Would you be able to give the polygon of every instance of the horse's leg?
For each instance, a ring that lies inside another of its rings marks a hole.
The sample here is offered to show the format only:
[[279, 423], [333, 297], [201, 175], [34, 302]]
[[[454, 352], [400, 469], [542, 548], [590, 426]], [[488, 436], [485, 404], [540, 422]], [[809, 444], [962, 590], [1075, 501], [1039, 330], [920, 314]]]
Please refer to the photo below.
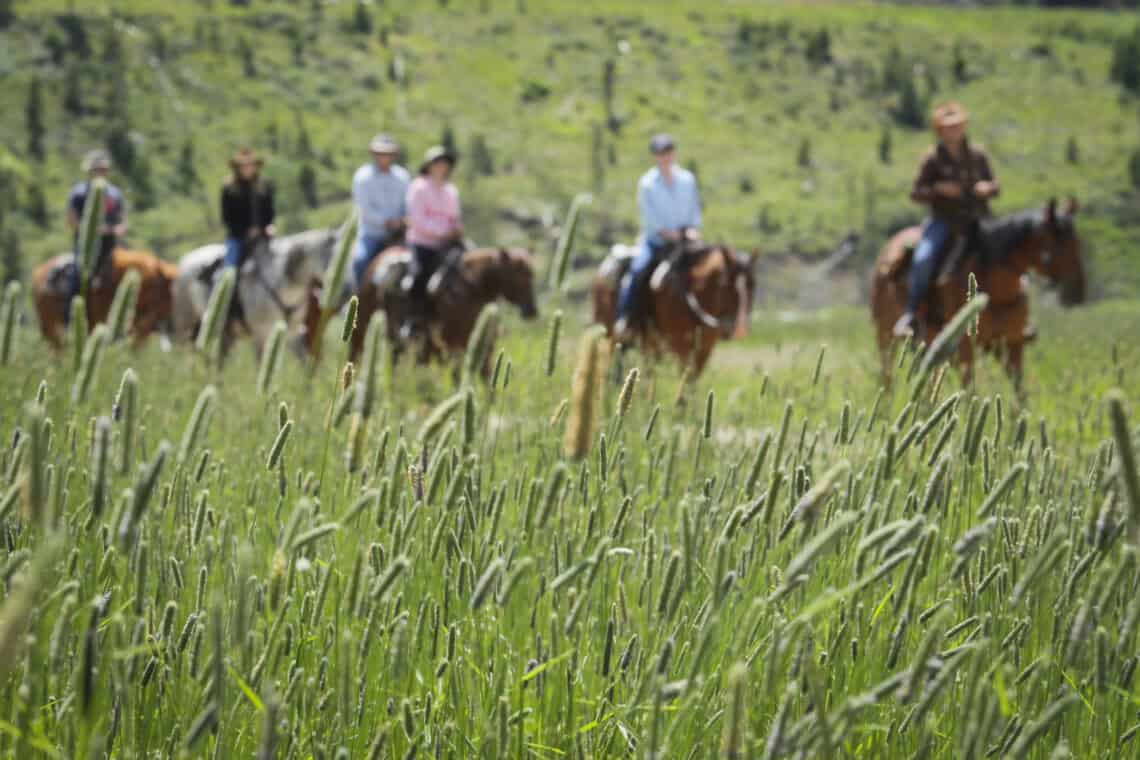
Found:
[[699, 376], [703, 371], [710, 357], [716, 341], [715, 330], [703, 329], [699, 333], [699, 340], [694, 353], [694, 375]]
[[1014, 388], [1018, 400], [1024, 400], [1025, 396], [1023, 381], [1024, 343], [1019, 341], [1007, 343], [1004, 364], [1007, 374]]

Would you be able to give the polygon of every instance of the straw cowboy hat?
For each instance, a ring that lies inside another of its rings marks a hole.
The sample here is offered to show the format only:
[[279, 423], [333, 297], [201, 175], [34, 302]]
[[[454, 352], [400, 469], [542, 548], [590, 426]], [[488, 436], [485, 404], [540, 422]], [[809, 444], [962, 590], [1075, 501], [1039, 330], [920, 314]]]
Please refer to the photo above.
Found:
[[374, 136], [368, 144], [369, 152], [376, 154], [397, 155], [400, 150], [399, 144], [390, 136], [381, 133]]
[[933, 128], [936, 132], [945, 127], [967, 124], [969, 116], [966, 110], [959, 103], [951, 101], [937, 105], [933, 110], [931, 122]]
[[110, 158], [106, 152], [100, 149], [96, 149], [87, 153], [82, 162], [82, 171], [89, 172], [96, 170], [108, 170], [112, 167]]
[[420, 174], [427, 174], [430, 166], [437, 161], [444, 160], [454, 167], [457, 161], [457, 157], [452, 153], [442, 146], [437, 145], [430, 148], [426, 151], [425, 155], [420, 167]]
[[259, 156], [250, 148], [241, 148], [234, 153], [229, 162], [231, 167], [236, 169], [243, 165], [253, 164], [259, 167], [264, 163], [263, 159]]

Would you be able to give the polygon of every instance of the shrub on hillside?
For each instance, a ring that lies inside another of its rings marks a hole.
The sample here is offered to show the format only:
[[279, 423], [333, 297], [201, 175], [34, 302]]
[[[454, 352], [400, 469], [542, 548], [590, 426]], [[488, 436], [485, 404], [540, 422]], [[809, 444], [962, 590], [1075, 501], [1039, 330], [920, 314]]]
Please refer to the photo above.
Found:
[[526, 79], [522, 84], [520, 96], [521, 101], [525, 103], [532, 103], [541, 101], [547, 98], [552, 93], [552, 88], [546, 83], [542, 81], [533, 79]]
[[1128, 91], [1133, 93], [1140, 92], [1140, 25], [1137, 25], [1131, 32], [1117, 38], [1113, 46], [1110, 70], [1110, 80], [1118, 83]]
[[1135, 148], [1131, 153], [1128, 164], [1129, 177], [1131, 182], [1131, 186], [1136, 190], [1140, 190], [1140, 148]]
[[831, 44], [830, 34], [826, 27], [822, 27], [814, 33], [809, 34], [805, 49], [805, 56], [809, 63], [819, 66], [827, 64], [832, 61]]

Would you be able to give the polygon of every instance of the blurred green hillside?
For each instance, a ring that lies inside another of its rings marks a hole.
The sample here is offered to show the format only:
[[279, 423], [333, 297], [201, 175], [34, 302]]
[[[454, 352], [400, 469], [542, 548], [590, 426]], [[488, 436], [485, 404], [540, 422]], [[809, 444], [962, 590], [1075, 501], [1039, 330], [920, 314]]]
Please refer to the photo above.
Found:
[[1070, 193], [1082, 200], [1082, 229], [1091, 258], [1096, 294], [1127, 297], [1140, 292], [1136, 245], [1140, 242], [1138, 101], [1140, 53], [1135, 14], [1065, 10], [913, 8], [889, 5], [615, 0], [242, 0], [0, 0], [0, 235], [6, 277], [67, 246], [61, 208], [83, 152], [102, 143], [114, 152], [133, 213], [131, 243], [173, 257], [220, 236], [215, 204], [229, 151], [248, 142], [269, 155], [267, 171], [278, 183], [285, 229], [337, 223], [347, 211], [348, 184], [370, 134], [384, 129], [403, 141], [412, 164], [429, 144], [451, 139], [463, 155], [457, 176], [473, 236], [482, 242], [527, 243], [547, 255], [570, 197], [588, 189], [597, 197], [578, 243], [578, 267], [635, 231], [635, 180], [647, 164], [646, 139], [657, 130], [675, 133], [682, 161], [695, 167], [703, 189], [709, 236], [802, 263], [828, 255], [848, 232], [862, 237], [848, 271], [860, 273], [885, 234], [920, 215], [905, 198], [917, 157], [930, 138], [922, 122], [933, 99], [962, 99], [974, 115], [973, 136], [990, 150], [1005, 188], [998, 211], [1015, 210]]

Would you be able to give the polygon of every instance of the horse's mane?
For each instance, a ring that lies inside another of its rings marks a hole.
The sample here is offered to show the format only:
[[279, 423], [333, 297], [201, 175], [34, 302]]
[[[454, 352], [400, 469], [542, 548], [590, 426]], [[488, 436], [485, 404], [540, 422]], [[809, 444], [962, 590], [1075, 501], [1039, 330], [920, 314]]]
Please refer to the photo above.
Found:
[[980, 222], [980, 228], [994, 257], [999, 260], [1009, 255], [1024, 243], [1027, 239], [1044, 225], [1044, 215], [1041, 209], [1028, 209], [999, 217], [984, 219]]

